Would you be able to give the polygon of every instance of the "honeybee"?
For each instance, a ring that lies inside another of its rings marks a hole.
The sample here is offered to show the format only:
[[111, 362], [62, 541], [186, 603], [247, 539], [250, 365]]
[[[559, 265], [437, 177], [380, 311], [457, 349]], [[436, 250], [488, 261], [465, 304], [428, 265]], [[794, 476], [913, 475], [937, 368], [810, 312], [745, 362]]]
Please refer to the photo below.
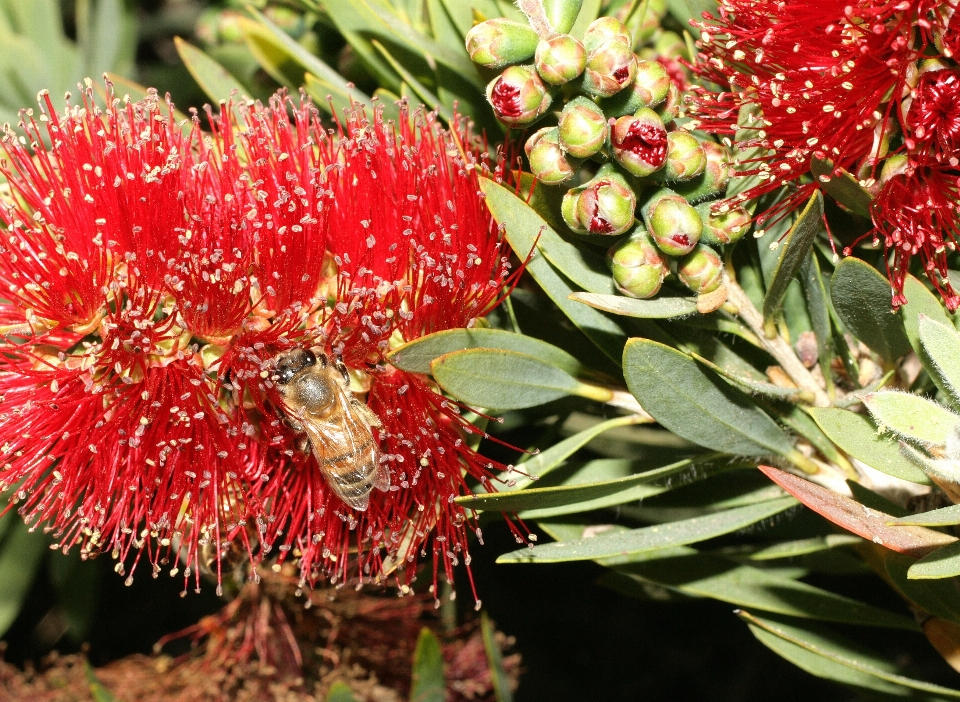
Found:
[[283, 397], [288, 421], [294, 430], [304, 433], [308, 439], [319, 467], [333, 491], [347, 504], [357, 510], [366, 511], [373, 487], [385, 492], [390, 488], [389, 474], [380, 461], [381, 453], [370, 429], [382, 426], [377, 415], [351, 393], [347, 369], [340, 359], [332, 363], [325, 354], [297, 347], [276, 357], [274, 379]]

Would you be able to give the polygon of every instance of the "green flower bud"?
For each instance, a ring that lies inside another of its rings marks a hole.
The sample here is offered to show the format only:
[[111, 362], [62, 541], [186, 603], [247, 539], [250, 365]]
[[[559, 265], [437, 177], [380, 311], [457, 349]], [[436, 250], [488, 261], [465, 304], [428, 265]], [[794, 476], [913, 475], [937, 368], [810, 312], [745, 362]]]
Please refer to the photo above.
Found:
[[660, 289], [668, 270], [663, 257], [652, 241], [642, 225], [638, 225], [627, 239], [613, 246], [607, 253], [615, 285], [622, 294], [633, 298], [646, 299], [653, 297]]
[[679, 110], [681, 99], [681, 95], [679, 90], [676, 85], [671, 82], [668, 89], [668, 93], [664, 103], [657, 107], [656, 111], [666, 125], [670, 124], [679, 114]]
[[701, 141], [700, 146], [704, 152], [706, 163], [702, 174], [688, 181], [678, 183], [671, 187], [691, 203], [703, 201], [725, 192], [727, 184], [731, 174], [730, 155], [726, 147], [711, 141]]
[[706, 164], [706, 155], [697, 138], [687, 132], [677, 131], [667, 133], [667, 154], [665, 166], [657, 175], [667, 181], [688, 181], [704, 172]]
[[897, 154], [885, 160], [881, 169], [879, 181], [881, 185], [886, 183], [888, 180], [905, 172], [909, 164], [909, 158], [904, 154]]
[[602, 103], [605, 112], [608, 116], [615, 117], [634, 113], [641, 108], [656, 106], [665, 100], [668, 94], [671, 83], [669, 76], [663, 65], [656, 61], [638, 60], [637, 65], [637, 71], [633, 82], [612, 97], [604, 99]]
[[586, 53], [582, 43], [570, 35], [559, 35], [546, 39], [541, 40], [537, 46], [535, 56], [536, 68], [543, 80], [553, 85], [560, 85], [576, 78], [583, 73], [586, 63]]
[[638, 177], [646, 176], [660, 169], [666, 163], [667, 153], [668, 135], [661, 120], [654, 111], [648, 108], [641, 108], [635, 115], [621, 117], [614, 123], [611, 135], [611, 143], [615, 159], [631, 174]]
[[525, 147], [532, 173], [540, 182], [550, 185], [554, 185], [564, 182], [572, 177], [574, 173], [574, 167], [566, 157], [559, 140], [557, 128], [545, 128], [538, 131], [527, 140]]
[[551, 28], [557, 33], [562, 34], [566, 34], [573, 28], [582, 6], [582, 0], [539, 0], [543, 8], [544, 15]]
[[608, 133], [608, 125], [603, 111], [590, 98], [578, 97], [570, 101], [563, 109], [559, 119], [559, 136], [560, 142], [566, 151], [575, 157], [586, 158], [596, 153], [605, 143]]
[[583, 92], [594, 97], [610, 97], [631, 83], [636, 75], [637, 59], [629, 45], [615, 39], [608, 39], [593, 51], [588, 53], [582, 85]]
[[697, 294], [705, 294], [716, 290], [722, 284], [723, 264], [719, 254], [713, 249], [702, 244], [697, 246], [677, 263], [676, 273], [679, 279], [692, 291]]
[[749, 212], [741, 206], [731, 206], [725, 203], [721, 203], [714, 212], [713, 208], [718, 204], [711, 202], [704, 202], [695, 207], [703, 223], [703, 229], [701, 234], [700, 243], [715, 245], [735, 243], [741, 239], [749, 229], [752, 221]]
[[498, 119], [506, 125], [523, 125], [531, 123], [544, 114], [552, 102], [548, 89], [532, 66], [512, 66], [505, 69], [502, 74], [489, 83], [486, 91], [487, 97]]
[[663, 31], [656, 37], [653, 48], [656, 54], [675, 59], [683, 58], [688, 60], [686, 43], [680, 35], [671, 31]]
[[666, 187], [654, 193], [642, 208], [643, 219], [651, 236], [661, 251], [671, 256], [682, 256], [693, 250], [701, 236], [703, 224], [699, 214], [685, 199]]
[[589, 55], [609, 40], [615, 41], [624, 44], [629, 48], [633, 44], [631, 32], [622, 22], [614, 17], [605, 16], [594, 20], [585, 31], [583, 43]]
[[535, 31], [525, 24], [502, 18], [497, 18], [482, 22], [474, 26], [466, 35], [466, 48], [473, 61], [486, 67], [498, 69], [510, 64], [526, 60], [533, 56], [538, 44], [539, 38]]
[[586, 185], [572, 189], [565, 194], [561, 206], [561, 213], [568, 226], [578, 233], [589, 234], [618, 235], [626, 231], [634, 224], [635, 218], [636, 197], [623, 176], [619, 174], [610, 163], [599, 170], [596, 176]]

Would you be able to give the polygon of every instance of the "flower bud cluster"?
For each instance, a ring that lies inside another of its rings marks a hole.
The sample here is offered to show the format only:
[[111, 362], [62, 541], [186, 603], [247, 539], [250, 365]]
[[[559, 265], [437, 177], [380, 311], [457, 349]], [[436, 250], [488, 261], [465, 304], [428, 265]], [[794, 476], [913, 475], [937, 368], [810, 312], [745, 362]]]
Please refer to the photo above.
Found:
[[588, 24], [582, 37], [569, 35], [582, 3], [569, 0], [523, 0], [518, 3], [529, 23], [497, 18], [478, 23], [466, 36], [467, 49], [474, 61], [488, 68], [503, 69], [487, 86], [487, 96], [497, 118], [508, 127], [523, 128], [542, 119], [557, 122], [529, 133], [524, 144], [530, 170], [540, 184], [565, 187], [560, 211], [565, 225], [591, 243], [614, 242], [607, 255], [617, 289], [625, 295], [643, 299], [657, 295], [665, 278], [672, 273], [695, 294], [710, 294], [722, 284], [721, 257], [711, 247], [735, 243], [746, 233], [751, 221], [746, 209], [711, 202], [724, 195], [729, 174], [729, 154], [724, 146], [683, 129], [678, 122], [683, 87], [690, 81], [678, 60], [687, 50], [679, 36], [659, 29], [659, 20], [666, 11], [661, 0], [650, 0], [648, 10], [655, 23], [605, 15]]

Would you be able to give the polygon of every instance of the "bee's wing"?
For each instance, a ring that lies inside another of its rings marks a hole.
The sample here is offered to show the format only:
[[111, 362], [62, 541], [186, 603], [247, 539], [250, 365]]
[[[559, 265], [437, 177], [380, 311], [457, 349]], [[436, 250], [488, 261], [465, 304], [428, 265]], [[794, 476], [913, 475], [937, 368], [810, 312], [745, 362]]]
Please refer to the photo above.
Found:
[[323, 420], [308, 414], [298, 416], [311, 443], [314, 455], [330, 486], [343, 501], [357, 510], [364, 511], [368, 508], [370, 491], [375, 487], [384, 491], [390, 486], [387, 472], [380, 464], [380, 452], [368, 425], [354, 410], [347, 392], [338, 387], [337, 396], [339, 411], [334, 413], [335, 420]]

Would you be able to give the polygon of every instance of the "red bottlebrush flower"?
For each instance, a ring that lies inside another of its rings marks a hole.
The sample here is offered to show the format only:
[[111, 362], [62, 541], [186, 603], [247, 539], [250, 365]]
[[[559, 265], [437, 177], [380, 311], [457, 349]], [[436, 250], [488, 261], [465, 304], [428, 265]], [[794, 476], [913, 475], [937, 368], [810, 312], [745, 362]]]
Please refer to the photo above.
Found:
[[[757, 219], [760, 224], [786, 216], [823, 186], [810, 172], [814, 159], [832, 164], [835, 173], [852, 172], [872, 192], [880, 191], [881, 168], [889, 154], [906, 152], [913, 166], [930, 166], [953, 159], [960, 121], [955, 122], [954, 70], [924, 72], [921, 61], [949, 58], [950, 52], [944, 42], [958, 3], [931, 0], [834, 2], [750, 2], [735, 0], [721, 4], [718, 20], [705, 15], [697, 65], [692, 67], [699, 77], [730, 89], [718, 94], [698, 87], [691, 111], [704, 130], [736, 136], [740, 151], [739, 174], [758, 177], [761, 181], [737, 197], [739, 201], [753, 199], [787, 185], [791, 192]], [[896, 251], [892, 255], [895, 306], [902, 298], [902, 282], [912, 252], [928, 251], [927, 242], [950, 239], [951, 233], [928, 234], [929, 221], [906, 222], [899, 216], [893, 218], [907, 227], [894, 236], [885, 198], [877, 198], [873, 214], [877, 228]], [[932, 181], [924, 175], [924, 189], [915, 198], [924, 199]], [[910, 246], [902, 244], [912, 236], [920, 236]]]
[[[276, 549], [279, 561], [296, 559], [304, 585], [319, 579], [377, 581], [432, 551], [434, 582], [441, 563], [447, 577], [465, 552], [467, 529], [475, 526], [453, 498], [467, 491], [466, 474], [489, 486], [493, 472], [504, 468], [470, 450], [463, 438], [475, 430], [425, 377], [394, 369], [385, 360], [390, 349], [431, 332], [468, 326], [498, 303], [511, 281], [507, 252], [479, 192], [476, 168], [482, 158], [463, 128], [444, 132], [432, 116], [403, 111], [397, 127], [357, 109], [329, 133], [312, 106], [276, 97], [269, 107], [242, 105], [208, 117], [211, 134], [201, 133], [199, 118], [178, 126], [153, 93], [145, 102], [120, 104], [108, 89], [108, 109], [101, 111], [87, 92], [82, 106], [58, 115], [45, 95], [39, 121], [27, 116], [23, 125], [37, 153], [33, 156], [12, 132], [3, 137], [11, 192], [0, 208], [7, 231], [0, 251], [1, 319], [10, 338], [0, 375], [1, 486], [17, 486], [18, 512], [53, 531], [59, 547], [111, 552], [118, 559], [147, 557], [156, 574], [164, 564], [191, 577], [206, 562], [220, 574], [221, 560], [232, 549], [255, 559]], [[352, 392], [366, 398], [390, 491], [373, 490], [366, 511], [350, 509], [333, 491], [279, 392], [274, 366], [277, 355], [296, 347], [316, 347], [347, 365]], [[40, 124], [44, 124], [53, 148], [43, 151]], [[398, 576], [405, 585], [413, 579], [412, 566]]]

